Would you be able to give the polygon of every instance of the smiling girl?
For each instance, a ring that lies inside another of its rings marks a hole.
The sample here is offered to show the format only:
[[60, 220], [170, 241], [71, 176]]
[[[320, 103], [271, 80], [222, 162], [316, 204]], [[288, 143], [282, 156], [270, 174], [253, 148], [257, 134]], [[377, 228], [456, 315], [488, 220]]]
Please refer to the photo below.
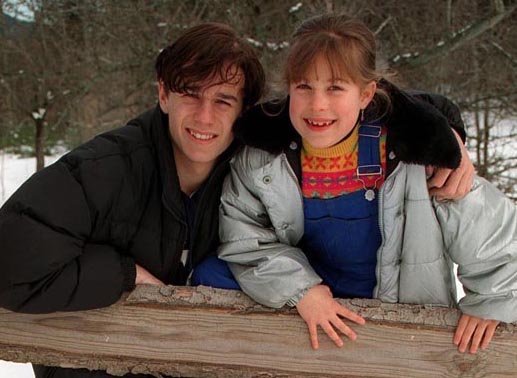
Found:
[[288, 119], [284, 111], [272, 116], [258, 108], [242, 119], [236, 132], [252, 133], [257, 124], [265, 137], [242, 150], [231, 162], [231, 173], [224, 184], [221, 209], [219, 258], [226, 261], [237, 283], [210, 282], [216, 263], [209, 270], [194, 272], [194, 281], [205, 285], [240, 288], [258, 302], [272, 307], [295, 306], [308, 325], [312, 346], [318, 348], [317, 328], [321, 327], [337, 346], [343, 345], [339, 332], [354, 340], [357, 336], [342, 318], [363, 325], [364, 319], [338, 303], [333, 297], [355, 297], [378, 298], [382, 301], [457, 306], [453, 262], [459, 265], [459, 277], [467, 294], [459, 303], [462, 315], [453, 340], [461, 352], [487, 347], [499, 321], [517, 321], [517, 218], [515, 205], [483, 179], [476, 177], [470, 193], [463, 200], [440, 202], [430, 196], [426, 184], [426, 165], [454, 168], [460, 161], [460, 151], [446, 119], [434, 107], [404, 93], [380, 77], [375, 67], [375, 40], [373, 34], [362, 22], [338, 15], [325, 15], [306, 21], [296, 32], [287, 59], [285, 75], [289, 90]]

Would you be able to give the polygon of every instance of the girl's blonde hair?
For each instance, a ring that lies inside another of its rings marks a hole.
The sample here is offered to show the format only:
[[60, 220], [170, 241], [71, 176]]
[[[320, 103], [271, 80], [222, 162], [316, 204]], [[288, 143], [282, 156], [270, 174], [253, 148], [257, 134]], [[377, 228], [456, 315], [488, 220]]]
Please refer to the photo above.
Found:
[[316, 58], [323, 56], [328, 63], [333, 77], [350, 81], [360, 86], [364, 86], [372, 81], [377, 82], [377, 89], [373, 102], [378, 117], [379, 106], [384, 108], [380, 111], [384, 114], [388, 111], [390, 103], [388, 93], [378, 84], [383, 75], [376, 68], [376, 45], [375, 36], [363, 22], [345, 15], [337, 15], [327, 14], [305, 20], [294, 33], [291, 46], [287, 56], [284, 74], [284, 79], [287, 85], [303, 80], [313, 66]]

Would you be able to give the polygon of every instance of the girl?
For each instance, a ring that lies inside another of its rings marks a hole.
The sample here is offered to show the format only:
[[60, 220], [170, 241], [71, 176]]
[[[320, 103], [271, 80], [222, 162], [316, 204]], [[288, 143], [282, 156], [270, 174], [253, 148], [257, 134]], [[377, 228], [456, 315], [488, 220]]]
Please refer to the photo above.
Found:
[[271, 307], [294, 306], [308, 325], [312, 346], [318, 348], [317, 327], [321, 327], [338, 346], [344, 345], [338, 331], [354, 340], [356, 335], [342, 317], [363, 325], [364, 319], [339, 304], [333, 297], [373, 297], [384, 301], [453, 306], [457, 302], [452, 262], [459, 264], [459, 277], [467, 294], [459, 303], [462, 315], [453, 341], [463, 353], [470, 343], [470, 352], [487, 347], [499, 321], [512, 322], [517, 320], [517, 221], [515, 206], [491, 185], [477, 176], [469, 194], [461, 201], [440, 202], [428, 197], [425, 165], [454, 167], [459, 164], [460, 152], [445, 118], [429, 105], [408, 96], [380, 77], [375, 68], [375, 38], [363, 23], [345, 16], [325, 15], [306, 21], [297, 31], [287, 59], [285, 74], [290, 97], [286, 110], [271, 116], [271, 109], [257, 109], [241, 121], [236, 133], [242, 132], [257, 148], [247, 146], [231, 162], [231, 172], [224, 185], [221, 205], [219, 258], [227, 262], [237, 282], [231, 276], [226, 283], [209, 279], [217, 264], [212, 261], [210, 269], [197, 268], [192, 282], [228, 288], [240, 288], [258, 302]]

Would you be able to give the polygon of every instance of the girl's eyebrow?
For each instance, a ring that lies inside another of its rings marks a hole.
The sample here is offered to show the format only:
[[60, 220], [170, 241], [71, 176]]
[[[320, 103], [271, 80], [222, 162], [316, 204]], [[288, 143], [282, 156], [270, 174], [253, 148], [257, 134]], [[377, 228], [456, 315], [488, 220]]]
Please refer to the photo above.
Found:
[[332, 78], [328, 80], [328, 82], [332, 83], [339, 82], [344, 83], [348, 83], [351, 81], [349, 80], [344, 78], [336, 77], [337, 78]]

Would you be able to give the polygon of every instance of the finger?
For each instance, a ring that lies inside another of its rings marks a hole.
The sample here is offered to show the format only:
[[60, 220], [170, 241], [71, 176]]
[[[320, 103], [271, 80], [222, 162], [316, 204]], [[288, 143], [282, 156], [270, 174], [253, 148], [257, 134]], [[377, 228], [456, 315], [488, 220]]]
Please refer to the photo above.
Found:
[[473, 165], [469, 163], [469, 167], [465, 172], [458, 186], [457, 192], [458, 196], [456, 197], [462, 198], [469, 193], [472, 187], [474, 176], [475, 170]]
[[468, 324], [469, 318], [468, 316], [462, 315], [458, 323], [458, 324], [453, 341], [455, 345], [459, 345], [460, 342], [462, 338], [464, 332]]
[[343, 346], [343, 342], [342, 340], [336, 332], [331, 324], [327, 322], [323, 323], [325, 324], [321, 324], [321, 326], [330, 339], [337, 345], [335, 346], [341, 347]]
[[357, 337], [356, 333], [341, 320], [340, 318], [336, 317], [335, 319], [331, 320], [332, 325], [336, 328], [342, 333], [347, 336], [350, 340], [355, 341]]
[[365, 319], [356, 313], [340, 305], [339, 304], [339, 308], [337, 312], [339, 315], [352, 321], [360, 325], [366, 324], [365, 323]]
[[481, 349], [486, 349], [491, 341], [497, 327], [498, 322], [491, 322], [486, 329], [485, 332], [483, 340], [481, 344]]
[[442, 188], [445, 183], [451, 172], [451, 170], [446, 168], [436, 168], [435, 167], [433, 176], [428, 180], [427, 179], [427, 184], [428, 188]]
[[471, 339], [476, 327], [476, 321], [472, 319], [470, 319], [468, 324], [462, 336], [462, 338], [459, 345], [459, 351], [463, 353], [467, 350], [468, 345]]
[[454, 199], [459, 198], [458, 193], [458, 187], [461, 182], [462, 178], [462, 172], [457, 170], [451, 172], [443, 186], [435, 188], [430, 189], [430, 195], [436, 195], [439, 200], [446, 199]]
[[479, 345], [485, 333], [486, 327], [487, 325], [485, 321], [482, 321], [478, 323], [472, 338], [471, 344], [469, 352], [473, 354], [477, 352]]
[[319, 343], [318, 339], [317, 326], [316, 324], [308, 324], [309, 333], [312, 347], [315, 350], [319, 348]]

